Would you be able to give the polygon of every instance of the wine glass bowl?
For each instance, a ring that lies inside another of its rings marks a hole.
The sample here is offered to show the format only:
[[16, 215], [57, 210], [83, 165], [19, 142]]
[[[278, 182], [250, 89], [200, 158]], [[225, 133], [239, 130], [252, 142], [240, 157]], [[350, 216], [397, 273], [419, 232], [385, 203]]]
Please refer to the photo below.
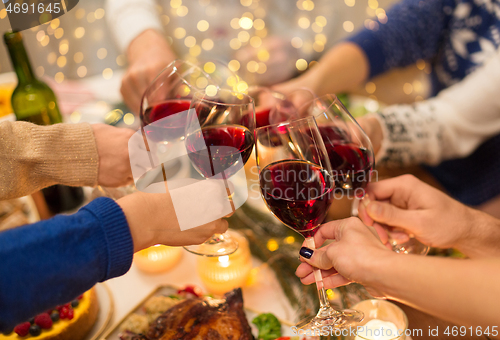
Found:
[[[233, 194], [239, 194], [234, 192], [228, 179], [238, 174], [248, 160], [252, 152], [254, 144], [255, 112], [253, 99], [247, 95], [227, 89], [206, 90], [195, 93], [191, 101], [185, 132], [185, 145], [188, 156], [195, 170], [205, 179], [216, 179], [223, 180], [233, 213], [235, 209]], [[217, 234], [202, 245], [184, 247], [189, 251], [199, 255], [212, 256], [227, 255], [237, 250], [237, 242], [229, 236], [224, 234]]]
[[[305, 118], [259, 128], [255, 131], [255, 143], [260, 186], [262, 198], [274, 216], [288, 227], [305, 237], [307, 246], [312, 249], [316, 248], [313, 236], [324, 219], [333, 201], [331, 193], [335, 186], [334, 180], [331, 174], [332, 170], [325, 146], [314, 117], [310, 116]], [[320, 330], [324, 327], [341, 328], [346, 328], [362, 320], [363, 314], [353, 310], [339, 311], [331, 307], [327, 297], [320, 270], [314, 269], [315, 276], [320, 302], [320, 309], [314, 318], [298, 323], [297, 328], [304, 330]]]
[[283, 94], [266, 87], [258, 86], [252, 86], [247, 89], [247, 94], [254, 99], [256, 115], [256, 126], [257, 128], [299, 118], [297, 110], [291, 101]]
[[[372, 173], [375, 166], [373, 147], [368, 136], [338, 98], [334, 95], [326, 95], [315, 99], [303, 106], [306, 110], [300, 110], [315, 117], [322, 137], [326, 147], [331, 164], [336, 185], [335, 194], [340, 193], [342, 197], [346, 196], [353, 199], [351, 215], [358, 216], [359, 201], [365, 199], [366, 188], [372, 179]], [[398, 253], [426, 254], [430, 248], [409, 235], [408, 241], [400, 243], [394, 239], [389, 239], [394, 251]]]
[[308, 113], [315, 116], [321, 135], [324, 141], [331, 164], [334, 178], [336, 183], [336, 188], [342, 195], [347, 197], [360, 199], [364, 197], [366, 187], [371, 179], [372, 170], [374, 167], [374, 156], [372, 144], [369, 138], [341, 102], [335, 95], [326, 95], [312, 101], [309, 105]]
[[179, 140], [184, 138], [187, 111], [190, 105], [190, 101], [194, 92], [205, 89], [210, 86], [217, 89], [218, 85], [201, 67], [182, 60], [174, 60], [161, 72], [149, 86], [145, 92], [142, 99], [140, 111], [141, 129], [148, 139], [157, 142], [166, 142]]

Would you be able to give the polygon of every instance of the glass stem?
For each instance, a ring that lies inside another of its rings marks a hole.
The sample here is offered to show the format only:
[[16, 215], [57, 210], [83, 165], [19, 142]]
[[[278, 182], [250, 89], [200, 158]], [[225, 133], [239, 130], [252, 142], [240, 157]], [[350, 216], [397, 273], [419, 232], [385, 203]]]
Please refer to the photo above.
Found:
[[[317, 268], [314, 268], [313, 271], [317, 287], [320, 304], [320, 309], [317, 316], [324, 317], [330, 317], [334, 314], [339, 313], [334, 309], [332, 308], [329, 302], [324, 285], [323, 279], [322, 277], [321, 270]], [[309, 249], [316, 250], [315, 242], [313, 237], [307, 237], [306, 242]]]

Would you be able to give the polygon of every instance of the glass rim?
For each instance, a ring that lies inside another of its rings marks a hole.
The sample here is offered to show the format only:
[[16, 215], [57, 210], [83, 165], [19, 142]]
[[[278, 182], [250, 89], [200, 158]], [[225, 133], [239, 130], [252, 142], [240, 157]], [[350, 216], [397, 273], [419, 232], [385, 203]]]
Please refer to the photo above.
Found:
[[[199, 96], [207, 96], [209, 95], [206, 94], [206, 90], [197, 90], [193, 95], [193, 96], [191, 100], [192, 103], [195, 99], [195, 98], [200, 100], [201, 101], [212, 104], [217, 104], [231, 107], [246, 106], [250, 105], [254, 106], [254, 99], [250, 96], [247, 94], [240, 92], [228, 89], [217, 87], [217, 93], [216, 95], [220, 93], [221, 92], [229, 93], [243, 96], [243, 97], [248, 99], [248, 102], [242, 103], [223, 103], [220, 101], [212, 100], [201, 97]], [[210, 96], [208, 97], [214, 97], [216, 96]]]
[[277, 127], [290, 125], [290, 124], [308, 120], [313, 120], [316, 125], [317, 125], [316, 119], [315, 116], [307, 116], [301, 118], [288, 121], [281, 122], [279, 123], [266, 125], [255, 129], [256, 132], [260, 130], [268, 129], [273, 127]]

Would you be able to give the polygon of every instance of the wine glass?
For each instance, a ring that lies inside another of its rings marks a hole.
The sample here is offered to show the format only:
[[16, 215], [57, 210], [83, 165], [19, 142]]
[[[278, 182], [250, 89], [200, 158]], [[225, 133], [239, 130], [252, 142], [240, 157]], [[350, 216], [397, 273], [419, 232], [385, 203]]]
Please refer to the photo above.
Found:
[[[256, 130], [255, 141], [261, 193], [266, 204], [275, 217], [289, 227], [305, 237], [307, 246], [312, 249], [316, 249], [313, 236], [324, 219], [333, 201], [332, 193], [335, 187], [332, 171], [324, 143], [314, 117], [308, 117], [301, 119], [263, 127]], [[324, 327], [346, 328], [363, 319], [363, 314], [354, 310], [348, 310], [338, 311], [331, 307], [327, 297], [320, 269], [314, 269], [315, 276], [320, 302], [320, 309], [315, 317], [300, 322], [296, 327], [306, 330], [320, 330]]]
[[[227, 180], [242, 170], [251, 155], [254, 145], [255, 111], [253, 99], [247, 95], [230, 90], [222, 89], [214, 90], [209, 89], [195, 93], [192, 99], [187, 120], [185, 146], [192, 165], [201, 176], [207, 179], [218, 179], [223, 180], [233, 213], [236, 209], [232, 198], [233, 194], [231, 183]], [[211, 256], [220, 256], [230, 254], [237, 250], [238, 246], [237, 242], [227, 234], [216, 234], [203, 244], [184, 247], [189, 251], [198, 255]]]
[[173, 176], [188, 177], [190, 170], [189, 162], [186, 163], [182, 153], [188, 112], [193, 94], [197, 91], [208, 89], [216, 89], [227, 86], [220, 73], [215, 71], [216, 67], [220, 70], [225, 69], [222, 65], [208, 62], [204, 64], [195, 64], [182, 60], [175, 60], [163, 69], [148, 87], [143, 96], [140, 109], [141, 130], [145, 146], [149, 156], [148, 170], [138, 179], [136, 185], [141, 188], [156, 182], [160, 182]]
[[[367, 198], [366, 194], [366, 188], [371, 179], [372, 172], [374, 168], [374, 154], [372, 145], [369, 138], [338, 98], [334, 95], [325, 95], [304, 105], [308, 114], [315, 116], [320, 132], [326, 147], [331, 164], [336, 185], [335, 194], [354, 198], [351, 214], [358, 217], [358, 209], [360, 201]], [[410, 235], [403, 243], [392, 238], [389, 230], [390, 242], [395, 252], [402, 253], [426, 254], [430, 248]]]

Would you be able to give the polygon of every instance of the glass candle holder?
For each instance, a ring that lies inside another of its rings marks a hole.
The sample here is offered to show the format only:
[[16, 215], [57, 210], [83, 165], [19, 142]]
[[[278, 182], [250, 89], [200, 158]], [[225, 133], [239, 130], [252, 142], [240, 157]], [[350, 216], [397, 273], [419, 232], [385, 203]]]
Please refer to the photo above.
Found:
[[351, 340], [405, 340], [406, 338], [405, 332], [408, 328], [408, 320], [406, 315], [399, 307], [392, 303], [385, 300], [375, 299], [361, 301], [352, 307], [354, 309], [363, 312], [365, 316], [362, 322], [359, 323], [356, 327], [356, 336], [347, 338]]
[[238, 242], [239, 246], [235, 252], [229, 255], [217, 257], [198, 256], [198, 264], [197, 268], [199, 276], [205, 287], [208, 291], [214, 294], [221, 295], [235, 288], [244, 286], [252, 268], [251, 256], [247, 239], [241, 233], [228, 229], [228, 233]]
[[134, 263], [141, 271], [149, 273], [158, 273], [165, 272], [173, 268], [181, 259], [183, 251], [181, 247], [173, 247], [162, 245], [156, 245], [140, 251], [134, 254]]

